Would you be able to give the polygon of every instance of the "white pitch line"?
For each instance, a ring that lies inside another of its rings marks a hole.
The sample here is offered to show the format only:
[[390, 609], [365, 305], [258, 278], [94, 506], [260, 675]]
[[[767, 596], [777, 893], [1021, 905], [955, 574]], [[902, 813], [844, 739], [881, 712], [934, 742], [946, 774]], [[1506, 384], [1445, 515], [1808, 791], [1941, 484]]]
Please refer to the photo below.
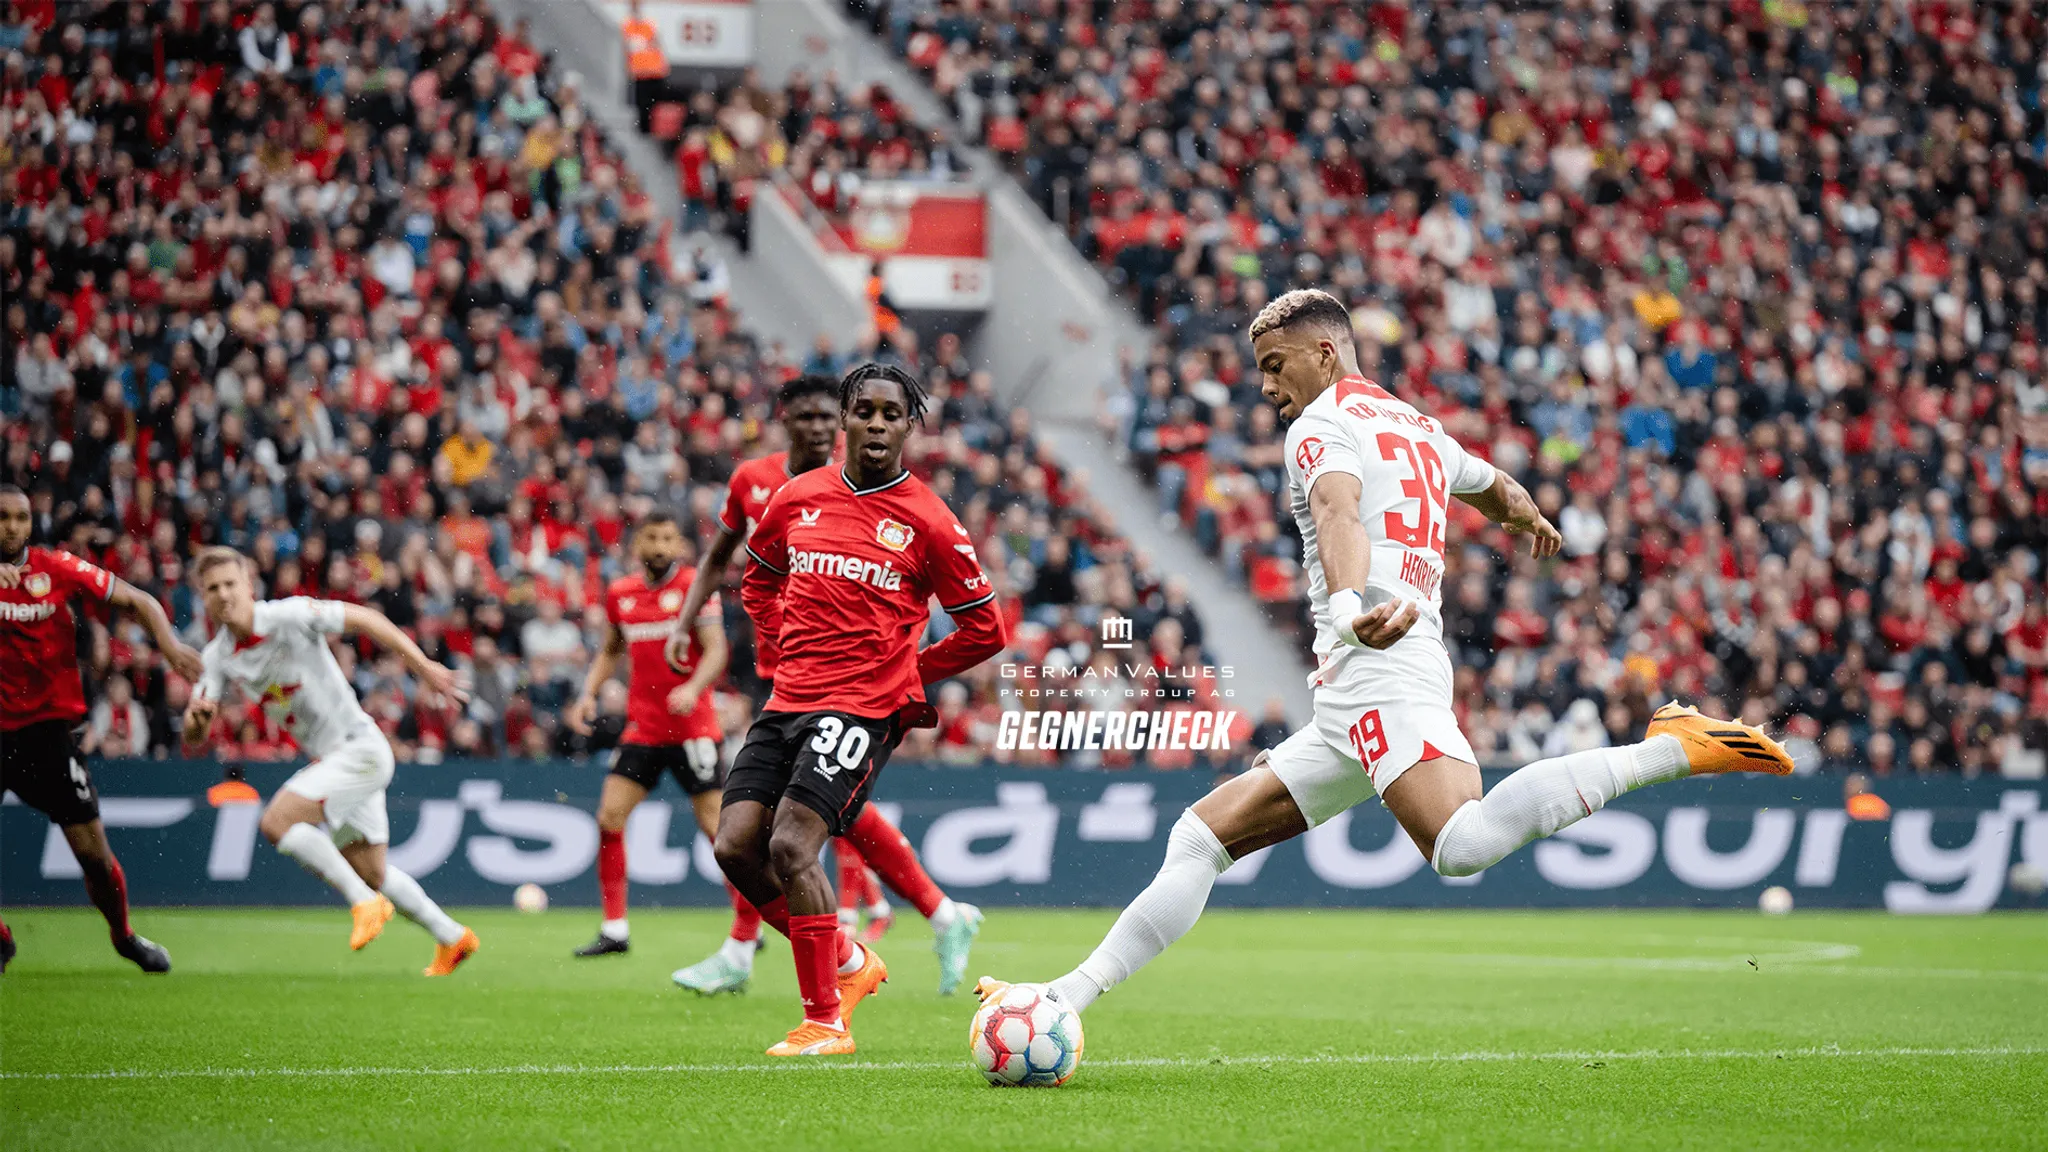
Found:
[[[1393, 1053], [1105, 1059], [1085, 1062], [1094, 1068], [1195, 1068], [1215, 1066], [1413, 1065], [1479, 1063], [1770, 1059], [1986, 1058], [2048, 1054], [2048, 1046], [1821, 1048], [1515, 1052]], [[769, 1064], [548, 1065], [530, 1064], [488, 1067], [424, 1068], [394, 1067], [295, 1068], [219, 1068], [36, 1073], [0, 1071], [0, 1080], [48, 1081], [304, 1078], [712, 1074], [908, 1071], [965, 1071], [969, 1066], [965, 1060], [950, 1062], [922, 1061], [864, 1062], [788, 1062]]]

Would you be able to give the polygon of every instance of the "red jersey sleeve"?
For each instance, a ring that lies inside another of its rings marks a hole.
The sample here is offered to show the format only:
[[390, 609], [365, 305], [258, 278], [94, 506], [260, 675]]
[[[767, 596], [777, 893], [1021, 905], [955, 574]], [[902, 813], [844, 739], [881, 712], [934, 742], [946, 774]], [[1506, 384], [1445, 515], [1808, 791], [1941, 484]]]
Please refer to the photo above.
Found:
[[604, 612], [608, 622], [615, 628], [620, 628], [622, 621], [622, 616], [618, 602], [617, 589], [615, 583], [605, 585], [602, 599]]
[[927, 685], [967, 670], [1002, 651], [1008, 642], [1007, 630], [996, 604], [991, 580], [982, 569], [972, 540], [950, 511], [934, 497], [934, 510], [927, 517], [926, 545], [926, 570], [931, 589], [956, 625], [955, 631], [918, 653], [919, 679]]
[[741, 592], [743, 608], [754, 626], [757, 676], [771, 681], [778, 661], [782, 614], [781, 593], [788, 573], [787, 534], [789, 503], [779, 491], [770, 501], [746, 546], [752, 561], [743, 572]]
[[67, 552], [53, 550], [46, 554], [51, 572], [66, 588], [66, 594], [80, 592], [99, 600], [108, 600], [113, 589], [114, 577], [109, 572]]
[[744, 482], [744, 469], [736, 469], [728, 484], [725, 500], [719, 518], [721, 524], [727, 531], [738, 533], [745, 531], [746, 516], [740, 495], [742, 483]]
[[980, 565], [977, 550], [966, 530], [945, 506], [934, 497], [932, 502], [935, 507], [927, 516], [926, 530], [923, 537], [927, 551], [925, 568], [931, 585], [931, 592], [950, 615], [994, 600], [993, 584]]

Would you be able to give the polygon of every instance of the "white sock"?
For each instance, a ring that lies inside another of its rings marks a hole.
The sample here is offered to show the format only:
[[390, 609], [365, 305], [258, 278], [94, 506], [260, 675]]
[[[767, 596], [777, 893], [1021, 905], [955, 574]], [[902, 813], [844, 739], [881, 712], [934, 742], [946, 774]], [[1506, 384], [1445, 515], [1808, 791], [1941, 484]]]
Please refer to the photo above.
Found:
[[446, 914], [424, 891], [413, 877], [387, 863], [382, 890], [401, 914], [427, 930], [440, 945], [452, 945], [460, 941], [464, 933], [463, 927]]
[[869, 905], [865, 910], [866, 915], [871, 919], [890, 918], [893, 914], [893, 908], [886, 900]]
[[858, 970], [865, 961], [865, 949], [857, 942], [852, 945], [852, 950], [848, 960], [840, 965], [838, 969], [840, 975], [850, 974]]
[[944, 933], [959, 917], [958, 907], [949, 897], [943, 899], [927, 920], [936, 933]]
[[1548, 836], [1598, 810], [1618, 795], [1644, 785], [1683, 778], [1691, 772], [1681, 743], [1673, 736], [1661, 735], [1632, 746], [1590, 750], [1535, 762], [1511, 774], [1478, 801], [1469, 801], [1452, 814], [1437, 836], [1431, 865], [1444, 876], [1467, 876], [1477, 873], [1534, 840]]
[[728, 936], [720, 946], [718, 954], [731, 964], [744, 971], [751, 972], [755, 952], [757, 948], [757, 941], [739, 941]]
[[628, 919], [623, 917], [616, 919], [605, 919], [601, 922], [600, 931], [601, 935], [608, 939], [616, 941], [629, 939]]
[[280, 852], [295, 859], [303, 867], [321, 877], [352, 906], [371, 900], [376, 894], [351, 866], [327, 834], [318, 827], [307, 823], [298, 823], [289, 828], [276, 844]]
[[1072, 972], [1053, 981], [1051, 987], [1059, 999], [1078, 1012], [1161, 953], [1195, 924], [1205, 907], [1216, 877], [1229, 868], [1232, 858], [1210, 828], [1190, 810], [1184, 812], [1171, 830], [1166, 858], [1151, 884], [1125, 909], [1101, 944]]

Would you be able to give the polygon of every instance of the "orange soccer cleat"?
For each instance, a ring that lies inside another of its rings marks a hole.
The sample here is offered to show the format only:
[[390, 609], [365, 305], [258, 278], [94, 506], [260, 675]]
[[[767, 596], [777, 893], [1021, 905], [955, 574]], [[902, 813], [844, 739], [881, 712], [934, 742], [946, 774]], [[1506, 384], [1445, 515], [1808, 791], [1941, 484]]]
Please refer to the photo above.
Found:
[[378, 937], [395, 913], [395, 908], [391, 901], [379, 893], [372, 899], [351, 906], [352, 926], [350, 944], [351, 950], [359, 950]]
[[1708, 717], [1693, 708], [1674, 701], [1657, 710], [1648, 726], [1645, 738], [1668, 734], [1679, 740], [1685, 751], [1692, 775], [1750, 771], [1789, 776], [1794, 770], [1793, 760], [1781, 745], [1757, 727]]
[[838, 982], [842, 1020], [850, 1024], [855, 1009], [860, 1001], [877, 990], [881, 984], [887, 982], [888, 974], [886, 966], [872, 947], [864, 946], [865, 955], [861, 966], [854, 971], [840, 976]]
[[462, 937], [453, 945], [437, 945], [434, 961], [422, 971], [428, 977], [446, 976], [452, 974], [456, 967], [478, 950], [480, 942], [473, 930], [465, 928]]
[[850, 1055], [856, 1053], [856, 1046], [848, 1028], [836, 1029], [814, 1021], [806, 1020], [796, 1029], [789, 1032], [785, 1039], [766, 1050], [767, 1055], [780, 1057], [832, 1055]]

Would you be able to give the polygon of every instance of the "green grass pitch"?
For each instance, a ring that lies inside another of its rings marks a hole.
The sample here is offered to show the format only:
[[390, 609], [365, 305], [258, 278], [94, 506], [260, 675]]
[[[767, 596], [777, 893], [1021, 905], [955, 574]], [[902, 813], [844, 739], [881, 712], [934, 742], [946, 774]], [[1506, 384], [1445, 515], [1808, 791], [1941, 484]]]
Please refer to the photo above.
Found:
[[[858, 1057], [791, 1064], [761, 1055], [799, 1017], [787, 945], [776, 939], [746, 995], [705, 1000], [670, 986], [667, 973], [715, 945], [726, 918], [713, 912], [636, 912], [630, 956], [576, 961], [567, 954], [594, 931], [594, 912], [463, 911], [484, 949], [451, 980], [421, 978], [431, 942], [402, 920], [360, 955], [346, 951], [347, 914], [335, 910], [138, 910], [137, 926], [174, 952], [174, 974], [147, 978], [114, 956], [89, 910], [9, 911], [22, 952], [0, 983], [0, 1138], [7, 1149], [712, 1149], [1351, 1148], [2048, 1148], [2048, 916], [2017, 914], [1952, 921], [1819, 912], [1775, 920], [1752, 914], [1623, 911], [1582, 913], [1221, 912], [1085, 1016], [1088, 1049], [1077, 1078], [1060, 1090], [992, 1090], [966, 1063], [971, 997], [938, 998], [928, 930], [912, 915], [881, 946], [893, 980], [857, 1017]], [[971, 971], [1045, 980], [1081, 957], [1111, 922], [1110, 911], [992, 911]]]

